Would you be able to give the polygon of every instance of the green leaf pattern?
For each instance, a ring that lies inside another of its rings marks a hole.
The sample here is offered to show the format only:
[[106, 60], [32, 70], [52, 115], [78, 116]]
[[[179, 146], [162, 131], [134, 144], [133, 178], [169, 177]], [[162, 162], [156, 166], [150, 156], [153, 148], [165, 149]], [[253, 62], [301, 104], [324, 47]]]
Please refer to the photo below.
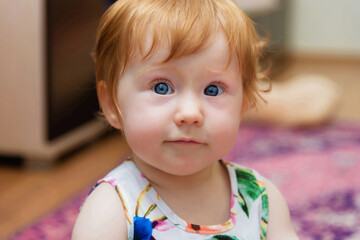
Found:
[[254, 202], [261, 196], [262, 201], [261, 226], [260, 233], [261, 239], [265, 239], [266, 237], [268, 218], [268, 198], [266, 190], [264, 183], [257, 180], [252, 170], [248, 169], [237, 168], [235, 169], [238, 185], [239, 201], [238, 201], [241, 207], [249, 219], [249, 210]]

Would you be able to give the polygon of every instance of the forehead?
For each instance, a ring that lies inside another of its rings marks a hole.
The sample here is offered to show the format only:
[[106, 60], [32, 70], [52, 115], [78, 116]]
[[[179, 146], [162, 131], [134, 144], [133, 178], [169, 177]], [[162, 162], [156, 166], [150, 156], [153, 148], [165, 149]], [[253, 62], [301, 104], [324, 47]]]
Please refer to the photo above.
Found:
[[204, 58], [215, 60], [218, 65], [222, 65], [225, 67], [233, 60], [238, 58], [233, 58], [229, 47], [227, 38], [223, 32], [220, 31], [212, 34], [203, 44], [192, 51], [186, 50], [187, 47], [193, 49], [193, 46], [191, 46], [191, 42], [189, 42], [190, 46], [187, 46], [186, 43], [181, 46], [182, 49], [175, 49], [176, 54], [172, 54], [174, 46], [171, 45], [171, 42], [166, 39], [158, 40], [154, 45], [154, 39], [151, 34], [147, 34], [143, 41], [142, 47], [137, 50], [137, 54], [134, 57], [134, 62], [143, 63], [151, 62], [159, 64], [177, 62], [184, 60], [184, 61], [190, 57], [194, 60]]
[[145, 58], [139, 55], [134, 60], [128, 67], [125, 75], [129, 76], [129, 74], [135, 77], [150, 73], [154, 73], [158, 70], [162, 70], [164, 74], [166, 71], [168, 74], [181, 71], [186, 71], [181, 74], [196, 73], [194, 72], [205, 74], [204, 76], [208, 74], [231, 74], [234, 78], [238, 78], [241, 75], [237, 58], [231, 58], [230, 52], [225, 35], [220, 33], [213, 36], [204, 49], [198, 51], [192, 54], [170, 59], [167, 61], [163, 61], [168, 58], [169, 50], [169, 46], [165, 44], [155, 50]]

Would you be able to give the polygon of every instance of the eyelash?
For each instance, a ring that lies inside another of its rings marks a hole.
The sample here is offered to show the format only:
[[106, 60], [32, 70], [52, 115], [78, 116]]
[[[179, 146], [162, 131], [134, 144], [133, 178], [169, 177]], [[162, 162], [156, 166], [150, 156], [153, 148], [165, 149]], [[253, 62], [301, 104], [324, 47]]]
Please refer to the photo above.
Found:
[[157, 84], [161, 83], [165, 83], [169, 85], [173, 90], [174, 88], [172, 84], [169, 80], [162, 78], [158, 78], [154, 80], [150, 83], [150, 89], [153, 89]]
[[220, 81], [216, 81], [212, 82], [206, 86], [215, 85], [219, 87], [225, 92], [228, 90], [228, 86], [222, 82]]

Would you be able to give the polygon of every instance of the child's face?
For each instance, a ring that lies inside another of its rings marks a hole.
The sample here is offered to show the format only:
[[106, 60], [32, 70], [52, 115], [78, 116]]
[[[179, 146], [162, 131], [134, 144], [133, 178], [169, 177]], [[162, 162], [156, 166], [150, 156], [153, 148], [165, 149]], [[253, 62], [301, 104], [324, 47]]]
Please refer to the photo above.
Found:
[[123, 117], [122, 128], [135, 159], [165, 172], [177, 175], [188, 175], [202, 170], [226, 155], [232, 147], [236, 138], [241, 117], [242, 109], [243, 92], [238, 63], [235, 57], [227, 67], [229, 56], [226, 40], [223, 34], [218, 34], [210, 46], [202, 52], [161, 63], [167, 55], [167, 49], [161, 49], [144, 60], [137, 60], [131, 64], [119, 82], [117, 92], [118, 105]]

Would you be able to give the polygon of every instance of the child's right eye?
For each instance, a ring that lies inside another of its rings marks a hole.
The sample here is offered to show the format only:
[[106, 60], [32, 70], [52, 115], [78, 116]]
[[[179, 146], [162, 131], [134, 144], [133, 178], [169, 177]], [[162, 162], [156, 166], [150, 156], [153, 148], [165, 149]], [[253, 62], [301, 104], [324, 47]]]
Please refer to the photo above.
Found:
[[170, 94], [174, 92], [170, 85], [169, 84], [164, 82], [161, 82], [154, 85], [153, 89], [152, 87], [152, 91], [153, 91], [158, 94], [163, 95]]

